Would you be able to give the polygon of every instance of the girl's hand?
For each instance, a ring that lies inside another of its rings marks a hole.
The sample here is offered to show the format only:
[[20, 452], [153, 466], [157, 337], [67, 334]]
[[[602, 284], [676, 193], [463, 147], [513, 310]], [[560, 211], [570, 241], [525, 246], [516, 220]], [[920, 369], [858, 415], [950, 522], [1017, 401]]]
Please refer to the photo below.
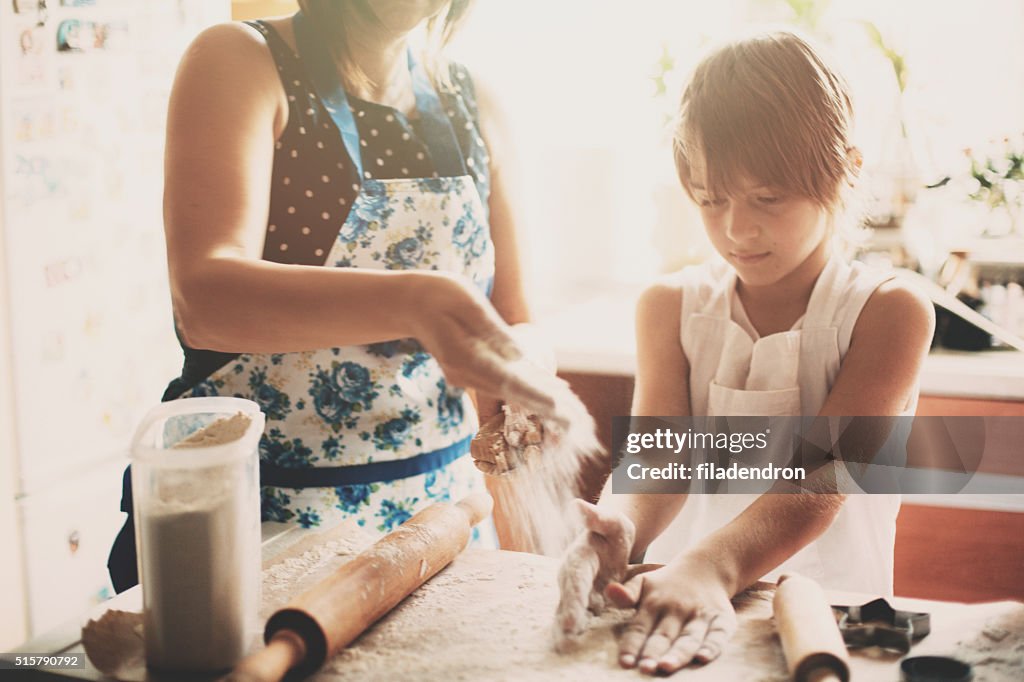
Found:
[[736, 613], [730, 601], [730, 590], [711, 562], [696, 555], [684, 555], [664, 567], [638, 575], [623, 583], [613, 582], [606, 587], [605, 595], [620, 608], [637, 607], [637, 613], [619, 637], [619, 663], [627, 669], [636, 666], [645, 674], [671, 674], [693, 661], [704, 664], [718, 657], [737, 626]]
[[556, 612], [555, 643], [557, 649], [562, 649], [566, 644], [585, 630], [589, 610], [596, 613], [603, 609], [605, 587], [624, 578], [635, 537], [635, 527], [632, 521], [623, 514], [596, 506], [582, 500], [576, 500], [578, 510], [582, 513], [585, 530], [568, 549], [559, 570], [560, 601]]

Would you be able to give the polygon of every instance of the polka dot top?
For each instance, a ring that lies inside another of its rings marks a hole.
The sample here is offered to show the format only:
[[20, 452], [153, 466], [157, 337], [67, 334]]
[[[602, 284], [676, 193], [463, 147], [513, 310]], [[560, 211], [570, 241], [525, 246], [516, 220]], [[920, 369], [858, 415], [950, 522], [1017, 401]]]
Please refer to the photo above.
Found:
[[[279, 73], [289, 106], [288, 124], [275, 144], [269, 216], [262, 259], [286, 264], [323, 265], [359, 189], [357, 171], [346, 151], [339, 131], [318, 97], [300, 58], [268, 22], [247, 22], [264, 36]], [[364, 171], [373, 179], [429, 178], [437, 175], [429, 150], [422, 140], [419, 121], [391, 107], [370, 102], [348, 95], [360, 137]], [[489, 157], [479, 130], [477, 102], [471, 78], [463, 66], [452, 63], [450, 70], [451, 89], [439, 89], [439, 98], [452, 123], [469, 175], [473, 178], [486, 211], [489, 194]], [[170, 383], [162, 399], [175, 399], [238, 355], [190, 348], [179, 338], [185, 357], [182, 375]]]
[[[289, 105], [288, 125], [275, 145], [270, 210], [263, 259], [282, 263], [322, 265], [359, 189], [356, 170], [346, 152], [339, 131], [318, 98], [299, 55], [264, 21], [249, 22], [264, 35], [278, 69]], [[421, 138], [416, 117], [411, 119], [395, 109], [347, 95], [359, 130], [364, 172], [373, 179], [428, 178], [437, 175], [429, 151]], [[452, 92], [439, 91], [440, 100], [453, 125], [467, 167], [486, 207], [489, 193], [488, 155], [479, 131], [477, 106], [471, 78], [462, 66], [451, 65]]]

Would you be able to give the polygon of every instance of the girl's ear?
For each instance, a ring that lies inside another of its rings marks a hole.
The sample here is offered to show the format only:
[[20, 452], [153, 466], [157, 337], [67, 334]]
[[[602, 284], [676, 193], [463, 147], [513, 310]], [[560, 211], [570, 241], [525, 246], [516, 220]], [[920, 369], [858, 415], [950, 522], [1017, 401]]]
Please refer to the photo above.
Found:
[[847, 149], [847, 163], [849, 175], [849, 182], [852, 186], [853, 180], [860, 176], [859, 175], [863, 164], [863, 155], [859, 148], [854, 146]]

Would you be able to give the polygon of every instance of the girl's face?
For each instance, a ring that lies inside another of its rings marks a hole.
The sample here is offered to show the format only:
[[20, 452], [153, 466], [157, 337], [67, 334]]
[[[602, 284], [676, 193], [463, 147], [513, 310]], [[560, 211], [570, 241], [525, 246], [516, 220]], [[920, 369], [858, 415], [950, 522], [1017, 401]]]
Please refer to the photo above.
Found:
[[408, 33], [418, 26], [422, 21], [437, 14], [448, 4], [449, 0], [366, 0], [366, 6], [381, 25], [388, 30], [397, 33]]
[[744, 283], [753, 286], [772, 285], [788, 275], [812, 257], [824, 259], [827, 254], [823, 248], [829, 232], [827, 212], [819, 205], [807, 198], [790, 195], [778, 189], [745, 179], [736, 184], [735, 196], [713, 197], [707, 193], [703, 170], [696, 163], [691, 169], [691, 188], [710, 239], [716, 250], [733, 266]]

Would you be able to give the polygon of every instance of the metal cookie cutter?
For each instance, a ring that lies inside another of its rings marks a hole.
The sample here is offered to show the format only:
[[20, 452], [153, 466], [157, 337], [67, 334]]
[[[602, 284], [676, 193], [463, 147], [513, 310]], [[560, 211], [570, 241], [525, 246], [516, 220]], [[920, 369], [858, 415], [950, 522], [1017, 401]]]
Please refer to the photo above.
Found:
[[879, 598], [861, 605], [849, 606], [832, 606], [837, 616], [838, 627], [848, 648], [854, 649], [875, 646], [900, 652], [902, 655], [908, 653], [913, 643], [930, 633], [930, 617], [929, 613], [894, 610], [885, 599]]

